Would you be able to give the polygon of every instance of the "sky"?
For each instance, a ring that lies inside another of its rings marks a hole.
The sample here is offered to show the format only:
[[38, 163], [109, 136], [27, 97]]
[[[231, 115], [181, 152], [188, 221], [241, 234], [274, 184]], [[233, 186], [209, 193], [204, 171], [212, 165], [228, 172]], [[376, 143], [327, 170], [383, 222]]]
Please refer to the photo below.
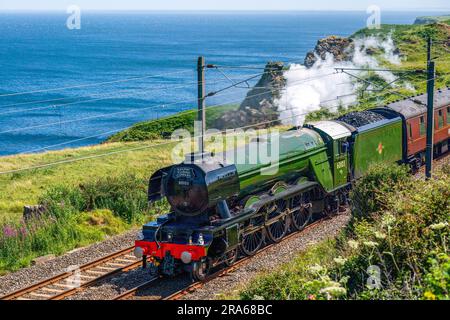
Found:
[[317, 1], [305, 0], [193, 0], [0, 0], [0, 10], [57, 10], [64, 11], [71, 5], [77, 5], [83, 10], [177, 10], [181, 11], [188, 10], [268, 10], [272, 11], [279, 10], [349, 10], [364, 11], [371, 5], [377, 5], [383, 10], [396, 11], [394, 10], [409, 11], [450, 11], [450, 1], [446, 0], [336, 0], [319, 0]]

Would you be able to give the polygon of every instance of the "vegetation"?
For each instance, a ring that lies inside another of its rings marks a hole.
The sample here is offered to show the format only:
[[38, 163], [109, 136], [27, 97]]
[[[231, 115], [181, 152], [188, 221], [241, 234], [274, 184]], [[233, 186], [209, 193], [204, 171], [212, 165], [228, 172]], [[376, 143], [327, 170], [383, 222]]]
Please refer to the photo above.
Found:
[[[124, 142], [135, 141], [152, 140], [165, 138], [169, 138], [174, 131], [178, 129], [184, 129], [188, 130], [192, 133], [194, 129], [194, 122], [197, 118], [197, 113], [192, 110], [176, 113], [175, 115], [156, 120], [147, 121], [139, 123], [124, 131], [118, 133], [112, 136], [108, 140], [108, 142], [117, 142], [121, 141]], [[211, 127], [220, 115], [227, 111], [233, 110], [238, 108], [238, 105], [226, 105], [218, 107], [212, 107], [206, 110], [207, 127]]]
[[379, 166], [372, 169], [363, 179], [358, 182], [352, 196], [355, 209], [352, 221], [342, 235], [335, 240], [325, 242], [296, 257], [294, 261], [269, 274], [261, 275], [238, 294], [241, 299], [441, 299], [450, 299], [450, 278], [449, 232], [450, 214], [450, 178], [448, 167], [443, 169], [438, 178], [429, 181], [419, 180], [409, 175], [404, 167]]

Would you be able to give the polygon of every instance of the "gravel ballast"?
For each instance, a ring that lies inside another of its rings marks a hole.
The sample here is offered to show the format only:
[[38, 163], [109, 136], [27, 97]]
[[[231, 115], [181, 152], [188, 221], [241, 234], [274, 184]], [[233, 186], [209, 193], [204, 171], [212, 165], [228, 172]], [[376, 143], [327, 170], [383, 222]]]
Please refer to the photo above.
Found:
[[67, 268], [74, 266], [80, 266], [133, 245], [138, 233], [136, 229], [122, 235], [111, 237], [102, 242], [94, 244], [88, 247], [78, 249], [58, 257], [49, 260], [40, 264], [25, 268], [13, 273], [10, 273], [0, 277], [0, 295], [5, 295], [56, 275], [67, 271]]
[[272, 271], [276, 268], [292, 260], [296, 254], [305, 251], [308, 247], [328, 239], [336, 237], [339, 233], [347, 224], [350, 219], [350, 214], [342, 214], [327, 220], [323, 221], [311, 228], [305, 230], [296, 236], [285, 241], [265, 251], [251, 259], [235, 271], [223, 277], [216, 278], [208, 282], [202, 287], [191, 293], [184, 296], [183, 300], [214, 300], [225, 296], [230, 296], [235, 292], [247, 284], [258, 275], [263, 272]]

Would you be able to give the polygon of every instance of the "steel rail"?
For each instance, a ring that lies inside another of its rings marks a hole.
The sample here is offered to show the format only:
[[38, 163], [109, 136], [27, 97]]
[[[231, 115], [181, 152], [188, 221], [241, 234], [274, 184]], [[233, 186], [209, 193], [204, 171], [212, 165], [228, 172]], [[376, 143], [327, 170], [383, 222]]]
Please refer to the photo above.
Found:
[[[92, 276], [92, 279], [86, 281], [82, 281], [79, 286], [71, 287], [68, 285], [61, 284], [62, 281], [67, 281], [70, 277], [74, 276], [74, 271], [67, 271], [44, 280], [1, 297], [0, 300], [14, 300], [23, 298], [28, 295], [36, 294], [36, 296], [41, 296], [47, 300], [61, 300], [103, 279], [115, 274], [128, 271], [136, 268], [140, 266], [141, 261], [135, 261], [116, 268], [107, 268], [114, 270], [104, 272], [96, 271], [101, 276]], [[131, 246], [101, 258], [80, 266], [76, 271], [88, 273], [94, 269], [108, 264], [115, 260], [128, 255], [133, 251], [134, 246]], [[55, 289], [47, 288], [59, 284], [70, 289]], [[37, 294], [35, 293], [41, 290], [48, 292], [52, 292], [55, 294]]]

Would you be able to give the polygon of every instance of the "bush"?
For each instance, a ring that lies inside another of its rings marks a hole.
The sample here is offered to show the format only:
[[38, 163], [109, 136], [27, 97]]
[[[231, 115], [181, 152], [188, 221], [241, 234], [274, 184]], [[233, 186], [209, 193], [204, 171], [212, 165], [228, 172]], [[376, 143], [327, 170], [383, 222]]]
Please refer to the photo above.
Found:
[[90, 182], [83, 183], [76, 187], [61, 185], [50, 189], [42, 196], [40, 202], [47, 208], [49, 213], [56, 217], [66, 216], [68, 214], [79, 212], [91, 211], [99, 209], [106, 209], [110, 210], [117, 216], [121, 218], [128, 223], [133, 223], [141, 221], [143, 217], [147, 212], [148, 203], [146, 191], [147, 187], [145, 181], [132, 175], [123, 175], [116, 177], [109, 177]]
[[450, 257], [448, 253], [450, 233], [450, 176], [444, 172], [437, 174], [435, 179], [427, 180], [419, 179], [408, 175], [405, 167], [378, 166], [371, 169], [368, 174], [356, 183], [352, 196], [356, 210], [352, 222], [336, 240], [334, 245], [325, 244], [312, 249], [298, 257], [294, 262], [273, 273], [259, 277], [240, 293], [240, 297], [244, 299], [262, 298], [269, 299], [449, 299], [450, 285], [449, 277], [450, 265]]

